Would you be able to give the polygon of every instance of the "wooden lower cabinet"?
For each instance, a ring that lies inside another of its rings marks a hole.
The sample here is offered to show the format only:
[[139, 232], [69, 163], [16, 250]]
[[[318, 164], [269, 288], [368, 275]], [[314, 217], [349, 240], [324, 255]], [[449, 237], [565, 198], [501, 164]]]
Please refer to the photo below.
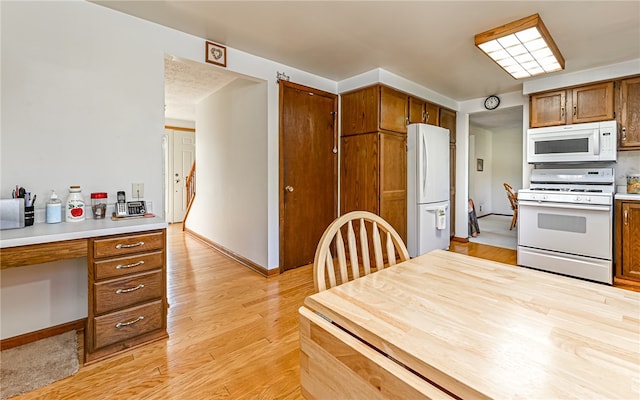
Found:
[[166, 258], [166, 229], [135, 233], [93, 238], [89, 242], [88, 294], [89, 302], [87, 327], [85, 335], [85, 363], [91, 363], [131, 348], [156, 340], [167, 337]]
[[615, 270], [614, 285], [619, 286], [630, 286], [640, 290], [640, 201], [628, 200], [616, 200], [615, 207], [615, 262], [616, 260]]
[[407, 210], [406, 135], [383, 132], [375, 132], [365, 134], [342, 137], [341, 182], [341, 214], [356, 210], [361, 210], [373, 212], [388, 221], [406, 242]]

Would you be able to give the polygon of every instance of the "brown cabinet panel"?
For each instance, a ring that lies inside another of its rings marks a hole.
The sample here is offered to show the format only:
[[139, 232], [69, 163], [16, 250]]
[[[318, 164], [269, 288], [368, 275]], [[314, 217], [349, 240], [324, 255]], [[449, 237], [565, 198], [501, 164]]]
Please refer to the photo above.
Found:
[[407, 219], [407, 167], [406, 136], [402, 135], [386, 134], [382, 133], [380, 136], [380, 184], [381, 192], [380, 215], [392, 225], [403, 239], [406, 243]]
[[439, 126], [444, 128], [449, 129], [450, 134], [449, 139], [450, 143], [456, 143], [456, 112], [454, 111], [443, 108], [440, 108], [439, 121]]
[[109, 237], [102, 239], [97, 239], [93, 241], [93, 254], [95, 258], [113, 256], [117, 256], [147, 251], [162, 249], [164, 248], [164, 234], [161, 230], [155, 232], [113, 237]]
[[409, 99], [409, 123], [425, 123], [426, 119], [426, 114], [425, 107], [426, 103], [424, 100], [410, 96]]
[[558, 125], [562, 125], [566, 123], [566, 91], [563, 90], [543, 93], [533, 94], [530, 97], [530, 127], [541, 127]]
[[580, 123], [609, 120], [613, 119], [613, 82], [602, 83], [574, 88], [571, 91], [572, 100], [571, 115], [571, 123]]
[[138, 254], [131, 256], [119, 258], [102, 260], [94, 262], [95, 276], [96, 280], [109, 278], [147, 271], [154, 269], [162, 268], [164, 261], [164, 253], [160, 251], [150, 253]]
[[407, 133], [408, 109], [408, 102], [409, 96], [406, 94], [384, 86], [380, 86], [380, 129], [403, 133]]
[[379, 206], [378, 186], [379, 176], [379, 165], [378, 132], [367, 134], [343, 137], [341, 149], [341, 214], [357, 210], [369, 211], [378, 214]]
[[438, 126], [439, 126], [439, 114], [440, 110], [439, 106], [436, 105], [432, 103], [426, 102], [425, 105], [425, 113], [426, 123], [431, 125]]
[[129, 339], [164, 328], [164, 308], [161, 301], [155, 302], [135, 307], [122, 311], [97, 317], [92, 321], [94, 329], [93, 336], [95, 340], [92, 346], [96, 349]]
[[372, 86], [341, 95], [341, 111], [342, 128], [341, 133], [343, 136], [373, 132], [378, 130], [379, 118], [379, 90], [378, 86]]
[[615, 225], [616, 239], [615, 258], [616, 262], [614, 284], [624, 286], [632, 286], [640, 289], [640, 201], [624, 200], [616, 200], [615, 205]]
[[616, 99], [617, 103], [616, 107], [619, 125], [619, 132], [618, 137], [619, 143], [618, 150], [640, 150], [640, 76], [619, 81], [617, 88], [617, 92]]

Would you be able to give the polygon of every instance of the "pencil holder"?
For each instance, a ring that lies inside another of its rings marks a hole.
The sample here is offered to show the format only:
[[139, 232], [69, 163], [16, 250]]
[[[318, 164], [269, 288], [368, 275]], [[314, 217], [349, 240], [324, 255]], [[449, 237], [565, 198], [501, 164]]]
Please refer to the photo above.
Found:
[[24, 216], [25, 222], [25, 226], [30, 226], [34, 224], [34, 219], [35, 215], [34, 210], [34, 206], [26, 206], [24, 207], [25, 211]]

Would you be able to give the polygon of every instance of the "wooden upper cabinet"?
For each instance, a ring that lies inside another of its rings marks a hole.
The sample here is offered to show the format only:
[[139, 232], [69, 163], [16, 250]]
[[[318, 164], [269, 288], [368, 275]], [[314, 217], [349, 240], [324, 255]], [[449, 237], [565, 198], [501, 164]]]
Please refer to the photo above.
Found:
[[409, 123], [424, 123], [439, 126], [439, 113], [440, 109], [438, 105], [426, 101], [422, 99], [411, 96], [409, 98]]
[[614, 88], [613, 82], [602, 83], [574, 88], [571, 91], [572, 104], [571, 109], [571, 123], [580, 123], [611, 120], [614, 118], [613, 108]]
[[425, 123], [426, 119], [426, 113], [425, 109], [426, 101], [412, 96], [409, 96], [409, 123]]
[[566, 90], [560, 90], [558, 91], [532, 94], [530, 97], [530, 127], [542, 127], [566, 124]]
[[613, 81], [594, 84], [540, 93], [535, 93], [530, 96], [530, 128], [590, 122], [612, 120], [614, 116], [614, 90]]
[[444, 128], [449, 129], [450, 135], [450, 143], [456, 143], [456, 112], [454, 111], [443, 108], [439, 109], [439, 126]]
[[375, 132], [379, 130], [385, 130], [394, 132], [405, 133], [408, 119], [408, 95], [383, 85], [375, 85], [355, 90], [341, 95], [342, 109], [342, 136]]
[[640, 76], [620, 80], [616, 86], [616, 107], [619, 133], [618, 134], [618, 150], [640, 150]]
[[379, 86], [371, 86], [365, 88], [350, 92], [341, 95], [341, 107], [342, 135], [344, 136], [363, 133], [374, 132], [378, 130], [379, 120]]
[[385, 86], [380, 86], [380, 129], [385, 130], [402, 133], [407, 133], [407, 128], [406, 127], [408, 119], [408, 102], [409, 96], [406, 94]]

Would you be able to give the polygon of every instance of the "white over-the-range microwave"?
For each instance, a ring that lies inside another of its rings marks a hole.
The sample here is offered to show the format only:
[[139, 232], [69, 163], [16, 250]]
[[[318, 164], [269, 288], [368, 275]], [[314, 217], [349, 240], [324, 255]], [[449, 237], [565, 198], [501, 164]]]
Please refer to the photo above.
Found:
[[527, 158], [527, 163], [559, 163], [605, 161], [616, 161], [617, 151], [617, 125], [615, 121], [609, 121], [527, 129], [527, 141], [528, 145]]

